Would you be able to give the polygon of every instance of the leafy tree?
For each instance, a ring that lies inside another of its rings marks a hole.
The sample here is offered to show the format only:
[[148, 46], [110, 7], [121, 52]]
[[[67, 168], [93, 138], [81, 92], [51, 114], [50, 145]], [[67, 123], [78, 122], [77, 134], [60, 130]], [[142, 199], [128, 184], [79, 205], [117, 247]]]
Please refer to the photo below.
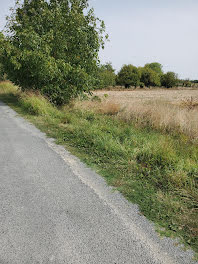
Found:
[[[4, 68], [2, 63], [0, 63], [0, 81], [3, 81], [5, 79], [5, 75]], [[2, 43], [4, 39], [4, 35], [0, 32], [0, 59], [2, 57], [3, 49]]]
[[97, 70], [99, 49], [104, 47], [104, 35], [105, 27], [104, 22], [95, 17], [93, 9], [89, 9], [88, 0], [26, 0], [21, 5], [17, 0], [17, 7], [14, 13], [8, 20], [8, 31], [5, 39], [3, 42], [4, 51], [1, 57], [3, 63], [9, 79], [19, 86], [24, 90], [28, 89], [37, 90], [48, 96], [53, 103], [60, 105], [68, 101], [79, 94], [89, 90], [94, 81], [94, 75]]
[[188, 79], [187, 79], [183, 81], [183, 86], [186, 87], [191, 87], [192, 86], [192, 82]]
[[113, 68], [111, 63], [107, 63], [103, 65], [101, 65], [98, 69], [98, 73], [97, 78], [98, 76], [99, 84], [98, 83], [97, 88], [105, 88], [111, 86], [115, 86], [116, 82], [116, 77], [115, 70]]
[[5, 79], [5, 75], [3, 67], [3, 66], [0, 62], [0, 81], [6, 80]]
[[162, 75], [161, 80], [162, 86], [167, 87], [165, 88], [170, 88], [176, 86], [178, 82], [178, 78], [176, 73], [172, 72], [167, 72], [166, 74]]
[[145, 84], [144, 85], [148, 87], [153, 86], [161, 86], [160, 75], [153, 70], [149, 67], [143, 67], [145, 68], [140, 68], [141, 74], [141, 82]]
[[117, 84], [119, 85], [123, 85], [126, 87], [124, 88], [129, 88], [131, 86], [135, 86], [135, 87], [139, 86], [140, 82], [140, 72], [137, 67], [134, 66], [130, 64], [131, 65], [124, 65], [121, 69], [117, 76]]
[[158, 74], [162, 75], [163, 73], [162, 69], [162, 65], [160, 63], [154, 62], [153, 63], [147, 64], [146, 63], [145, 68], [148, 68], [154, 71]]
[[110, 72], [115, 73], [115, 69], [113, 67], [111, 62], [107, 62], [106, 64], [102, 65], [101, 66], [102, 69], [107, 70]]

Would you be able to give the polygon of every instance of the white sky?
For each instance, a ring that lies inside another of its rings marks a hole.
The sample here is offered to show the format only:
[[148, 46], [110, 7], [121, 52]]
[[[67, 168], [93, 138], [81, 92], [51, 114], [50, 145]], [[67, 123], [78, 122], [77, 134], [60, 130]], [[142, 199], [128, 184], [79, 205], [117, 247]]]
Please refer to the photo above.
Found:
[[[105, 50], [100, 52], [101, 63], [111, 61], [115, 69], [119, 70], [122, 65], [130, 63], [136, 66], [142, 66], [146, 63], [156, 61], [161, 63], [164, 67], [164, 71], [174, 71], [179, 74], [180, 78], [198, 79], [198, 0], [90, 0], [90, 6], [94, 7], [96, 15], [105, 21], [107, 32], [110, 37], [110, 42], [106, 44]], [[14, 5], [15, 0], [0, 0], [0, 29], [3, 29], [5, 22], [5, 17], [9, 12], [9, 7]]]

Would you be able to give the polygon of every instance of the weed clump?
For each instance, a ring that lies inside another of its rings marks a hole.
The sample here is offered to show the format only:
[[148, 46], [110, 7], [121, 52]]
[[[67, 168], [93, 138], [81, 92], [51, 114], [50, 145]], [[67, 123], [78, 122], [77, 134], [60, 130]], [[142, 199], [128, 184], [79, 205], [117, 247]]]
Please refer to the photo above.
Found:
[[32, 115], [41, 116], [50, 116], [53, 118], [61, 117], [61, 112], [55, 107], [44, 97], [40, 95], [36, 95], [32, 93], [23, 93], [20, 95], [19, 102], [20, 104], [23, 109], [28, 113]]
[[191, 97], [189, 98], [183, 99], [181, 102], [181, 106], [188, 109], [188, 110], [192, 110], [198, 107], [198, 99]]
[[102, 101], [100, 97], [98, 96], [93, 96], [91, 99], [92, 102], [101, 102]]

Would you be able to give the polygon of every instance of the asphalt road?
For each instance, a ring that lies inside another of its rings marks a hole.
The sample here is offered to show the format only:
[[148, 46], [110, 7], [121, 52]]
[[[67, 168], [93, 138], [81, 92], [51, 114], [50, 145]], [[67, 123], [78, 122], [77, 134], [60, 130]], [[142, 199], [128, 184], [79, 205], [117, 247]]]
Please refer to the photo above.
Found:
[[0, 102], [0, 264], [46, 264], [53, 263], [60, 264], [64, 263], [71, 264], [143, 264], [157, 263], [155, 264], [193, 263], [191, 251], [184, 251], [179, 247], [174, 245], [176, 241], [167, 238], [161, 239], [154, 230], [154, 226], [140, 214], [137, 206], [129, 203], [117, 192], [106, 185], [103, 179], [84, 165], [76, 158], [60, 146], [56, 145], [52, 139], [47, 139], [44, 134], [19, 116], [6, 105]]

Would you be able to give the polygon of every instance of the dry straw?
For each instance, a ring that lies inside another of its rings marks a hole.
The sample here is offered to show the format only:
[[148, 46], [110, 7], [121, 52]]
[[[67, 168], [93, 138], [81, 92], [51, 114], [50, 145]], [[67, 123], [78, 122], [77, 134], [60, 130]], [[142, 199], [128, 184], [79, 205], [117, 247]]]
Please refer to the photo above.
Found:
[[188, 97], [189, 91], [184, 90], [180, 91], [155, 90], [155, 91], [116, 91], [108, 92], [108, 98], [104, 92], [96, 92], [96, 95], [100, 97], [102, 101], [88, 101], [76, 102], [75, 107], [92, 110], [98, 113], [113, 115], [122, 120], [129, 122], [131, 121], [140, 126], [148, 126], [165, 131], [171, 132], [181, 132], [189, 137], [193, 140], [198, 140], [198, 90], [193, 90], [189, 92], [193, 95]]

